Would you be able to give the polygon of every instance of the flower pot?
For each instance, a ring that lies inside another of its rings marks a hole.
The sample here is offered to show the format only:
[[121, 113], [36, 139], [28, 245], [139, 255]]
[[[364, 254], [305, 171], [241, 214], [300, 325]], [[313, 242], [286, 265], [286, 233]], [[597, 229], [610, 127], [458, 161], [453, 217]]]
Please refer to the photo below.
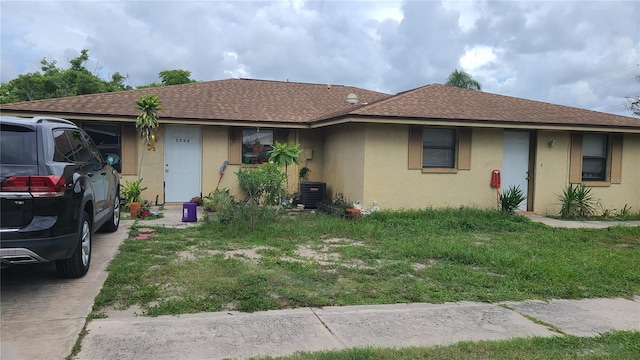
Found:
[[210, 211], [207, 212], [207, 217], [208, 221], [216, 222], [220, 222], [220, 217], [218, 212]]
[[137, 218], [140, 212], [141, 207], [141, 203], [139, 202], [132, 202], [129, 204], [130, 210], [130, 214], [132, 218]]

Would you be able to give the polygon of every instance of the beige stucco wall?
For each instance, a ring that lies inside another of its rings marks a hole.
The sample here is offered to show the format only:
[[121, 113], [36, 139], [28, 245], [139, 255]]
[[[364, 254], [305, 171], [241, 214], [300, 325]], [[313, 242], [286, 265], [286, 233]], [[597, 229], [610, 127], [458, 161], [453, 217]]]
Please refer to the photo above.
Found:
[[622, 163], [622, 180], [620, 184], [612, 184], [606, 187], [593, 187], [592, 193], [599, 203], [597, 210], [607, 209], [611, 211], [622, 209], [625, 204], [632, 207], [632, 212], [637, 213], [640, 209], [640, 135], [625, 134], [623, 140]]
[[[568, 185], [569, 175], [570, 133], [566, 131], [562, 132], [554, 131], [539, 131], [537, 136], [536, 153], [536, 165], [534, 173], [534, 212], [538, 214], [543, 214], [558, 215], [561, 206], [556, 194], [561, 194], [564, 188]], [[550, 140], [555, 140], [556, 144], [553, 148], [548, 145]]]
[[[456, 173], [424, 173], [419, 170], [408, 170], [408, 127], [404, 125], [362, 124], [342, 124], [321, 129], [291, 130], [289, 140], [298, 143], [309, 158], [289, 168], [290, 193], [298, 190], [298, 170], [304, 165], [311, 169], [310, 180], [327, 182], [327, 198], [333, 198], [340, 192], [349, 200], [360, 202], [365, 209], [370, 209], [374, 200], [383, 209], [400, 209], [434, 207], [454, 207], [465, 206], [492, 209], [496, 209], [496, 191], [488, 185], [492, 169], [501, 169], [503, 130], [475, 128], [472, 133], [471, 170], [460, 170]], [[536, 162], [534, 173], [533, 201], [535, 214], [557, 215], [561, 205], [557, 197], [568, 184], [570, 136], [569, 131], [538, 131], [535, 146]], [[599, 209], [619, 210], [626, 204], [636, 211], [640, 208], [640, 134], [624, 134], [622, 164], [622, 184], [592, 187], [592, 193], [599, 202]], [[206, 195], [215, 189], [219, 178], [219, 167], [228, 157], [228, 128], [221, 126], [202, 126], [202, 194]], [[141, 175], [144, 179], [142, 185], [148, 187], [143, 194], [143, 199], [154, 203], [157, 195], [160, 205], [164, 202], [164, 128], [161, 124], [155, 151], [148, 151], [138, 139], [138, 159], [143, 163]], [[241, 165], [229, 165], [220, 184], [220, 188], [229, 188], [237, 198], [242, 197], [235, 174]], [[137, 176], [122, 176], [122, 183], [136, 180]], [[549, 147], [548, 142], [552, 139], [556, 141], [555, 147]]]
[[301, 167], [306, 167], [310, 169], [309, 177], [309, 181], [324, 181], [323, 171], [324, 163], [324, 129], [302, 129], [295, 131], [296, 136], [294, 141], [300, 145], [303, 157], [298, 167], [294, 165], [290, 171], [290, 192], [297, 192], [299, 188], [299, 171]]
[[362, 203], [364, 195], [365, 157], [365, 136], [366, 124], [345, 124], [328, 127], [325, 131], [323, 152], [324, 152], [323, 181], [326, 182], [327, 190], [327, 196], [332, 199], [339, 193], [343, 194], [344, 198], [354, 202], [358, 201]]
[[[161, 124], [156, 131], [158, 137], [155, 146], [155, 151], [147, 149], [142, 139], [137, 138], [137, 147], [138, 165], [136, 171], [142, 170], [139, 175], [143, 179], [141, 183], [141, 187], [148, 187], [143, 192], [141, 198], [154, 204], [156, 200], [156, 196], [158, 196], [158, 204], [164, 204], [164, 135], [165, 127]], [[136, 181], [139, 176], [131, 175], [125, 175], [121, 177], [121, 186], [124, 186], [126, 181]], [[142, 168], [140, 168], [140, 162], [142, 162]]]
[[[570, 132], [539, 131], [538, 135], [536, 172], [535, 177], [535, 195], [534, 212], [543, 215], [558, 215], [562, 205], [558, 197], [569, 184], [569, 168]], [[591, 193], [598, 204], [595, 209], [599, 211], [606, 209], [611, 211], [622, 209], [626, 203], [636, 211], [640, 208], [640, 135], [625, 134], [623, 140], [622, 163], [622, 184], [602, 184], [605, 186], [591, 186]], [[549, 147], [548, 142], [556, 139], [556, 147]]]
[[435, 208], [468, 206], [482, 208], [496, 208], [496, 192], [489, 185], [491, 170], [500, 168], [502, 159], [502, 130], [488, 129], [474, 129], [472, 137], [471, 170], [461, 170], [456, 173], [424, 173], [419, 170], [408, 170], [408, 127], [403, 125], [392, 126], [388, 125], [368, 124], [366, 128], [365, 185], [364, 196], [361, 200], [365, 209], [370, 208], [375, 200], [381, 209], [401, 209], [435, 207]]

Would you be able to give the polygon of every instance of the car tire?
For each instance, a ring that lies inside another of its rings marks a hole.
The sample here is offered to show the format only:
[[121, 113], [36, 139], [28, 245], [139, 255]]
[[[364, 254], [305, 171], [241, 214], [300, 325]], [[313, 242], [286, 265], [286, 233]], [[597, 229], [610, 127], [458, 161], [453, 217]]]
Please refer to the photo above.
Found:
[[[106, 232], [111, 233], [117, 231], [119, 226], [120, 218], [120, 213], [121, 209], [119, 196], [118, 198], [117, 194], [114, 200], [114, 204], [110, 218], [100, 229], [101, 232]], [[119, 193], [119, 191], [115, 193]]]
[[59, 277], [66, 278], [78, 278], [83, 276], [89, 271], [91, 256], [92, 235], [91, 222], [88, 215], [85, 211], [82, 211], [80, 221], [78, 241], [75, 251], [71, 258], [56, 261], [56, 268]]

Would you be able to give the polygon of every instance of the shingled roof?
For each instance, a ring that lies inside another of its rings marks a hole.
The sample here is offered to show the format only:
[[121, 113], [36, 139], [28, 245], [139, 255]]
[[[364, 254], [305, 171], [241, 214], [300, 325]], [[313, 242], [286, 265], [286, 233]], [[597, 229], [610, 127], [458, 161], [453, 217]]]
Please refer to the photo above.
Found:
[[350, 115], [410, 119], [442, 119], [481, 122], [558, 125], [579, 126], [608, 126], [640, 129], [640, 119], [633, 118], [542, 102], [437, 84], [431, 84], [396, 95], [350, 112]]
[[[168, 121], [196, 120], [215, 123], [220, 121], [273, 123], [285, 126], [319, 124], [323, 122], [346, 121], [351, 118], [382, 118], [401, 123], [407, 120], [449, 120], [461, 122], [492, 124], [491, 126], [506, 126], [510, 124], [582, 127], [610, 127], [640, 132], [640, 119], [471, 90], [437, 84], [428, 85], [394, 95], [349, 86], [246, 79], [227, 79], [207, 82], [51, 99], [0, 105], [0, 110], [58, 116], [94, 116], [135, 118], [139, 112], [135, 107], [135, 102], [141, 94], [158, 95], [165, 108], [160, 112], [161, 120]], [[351, 104], [346, 101], [349, 94], [358, 95], [357, 104]]]
[[135, 117], [140, 113], [135, 107], [135, 102], [141, 94], [152, 94], [158, 96], [164, 108], [160, 112], [161, 119], [202, 120], [227, 120], [296, 123], [303, 123], [309, 120], [321, 117], [329, 113], [346, 113], [355, 106], [346, 102], [348, 94], [356, 94], [360, 102], [372, 102], [389, 97], [391, 95], [349, 86], [246, 79], [227, 79], [222, 80], [152, 88], [50, 99], [0, 105], [3, 111], [19, 111], [55, 114], [64, 118], [64, 114]]

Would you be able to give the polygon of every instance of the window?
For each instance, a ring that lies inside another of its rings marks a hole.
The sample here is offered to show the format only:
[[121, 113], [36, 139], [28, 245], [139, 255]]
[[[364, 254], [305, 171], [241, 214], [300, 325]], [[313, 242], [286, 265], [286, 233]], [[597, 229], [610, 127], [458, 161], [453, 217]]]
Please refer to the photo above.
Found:
[[603, 134], [585, 134], [583, 137], [583, 149], [582, 172], [582, 181], [604, 181], [605, 179], [607, 159], [607, 136]]
[[583, 183], [588, 182], [596, 186], [607, 186], [610, 184], [618, 184], [622, 182], [622, 162], [623, 134], [586, 133], [574, 132], [571, 136], [570, 161], [569, 183]]
[[2, 124], [0, 131], [0, 164], [37, 165], [36, 136], [36, 132], [20, 126], [15, 126], [6, 124]]
[[469, 170], [471, 165], [471, 151], [472, 129], [468, 128], [417, 127], [411, 127], [409, 130], [409, 147], [408, 168], [411, 170], [421, 170], [426, 173], [441, 172], [447, 173], [456, 172], [459, 170]]
[[422, 134], [423, 151], [422, 162], [423, 168], [454, 168], [455, 164], [456, 134], [455, 129], [431, 128], [424, 128]]
[[274, 140], [274, 135], [273, 130], [253, 129], [242, 129], [242, 162], [245, 164], [257, 164], [266, 162], [269, 157], [268, 152], [273, 148]]
[[[107, 153], [115, 154], [122, 158], [122, 133], [120, 124], [110, 123], [86, 122], [83, 124], [83, 128], [91, 138], [104, 158], [106, 158]], [[113, 166], [118, 172], [122, 172], [121, 165], [122, 161]]]

